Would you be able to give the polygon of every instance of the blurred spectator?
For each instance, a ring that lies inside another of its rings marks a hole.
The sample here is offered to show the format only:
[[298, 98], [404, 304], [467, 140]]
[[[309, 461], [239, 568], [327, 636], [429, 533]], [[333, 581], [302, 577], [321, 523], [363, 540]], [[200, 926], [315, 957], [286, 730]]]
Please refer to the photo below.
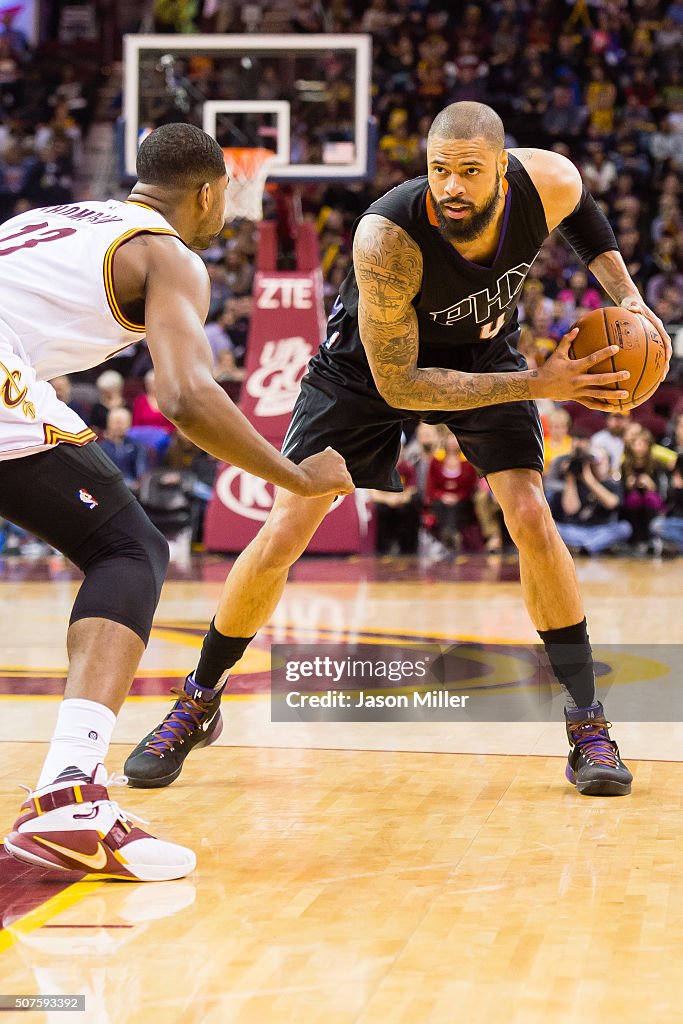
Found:
[[0, 213], [4, 219], [14, 214], [14, 207], [17, 200], [23, 196], [26, 182], [31, 164], [30, 158], [26, 156], [22, 147], [17, 143], [10, 142], [6, 148], [0, 167]]
[[391, 160], [400, 164], [409, 165], [416, 160], [419, 150], [419, 138], [417, 134], [410, 132], [407, 112], [397, 109], [392, 112], [389, 119], [389, 131], [379, 139], [379, 148], [384, 151]]
[[106, 370], [97, 378], [96, 383], [98, 398], [90, 411], [89, 424], [94, 430], [102, 432], [106, 429], [109, 410], [126, 406], [123, 393], [124, 387], [124, 379], [118, 372], [111, 370]]
[[217, 378], [228, 364], [235, 366], [237, 357], [243, 355], [243, 351], [238, 353], [232, 337], [227, 328], [228, 324], [233, 322], [229, 299], [220, 316], [214, 321], [206, 325], [205, 331], [211, 347], [214, 359], [214, 373]]
[[650, 151], [655, 162], [660, 164], [669, 161], [679, 171], [683, 169], [683, 134], [676, 127], [675, 118], [670, 114], [663, 118], [657, 131], [652, 134], [650, 141]]
[[18, 59], [24, 62], [28, 59], [29, 53], [28, 41], [25, 34], [14, 26], [14, 19], [20, 8], [18, 6], [4, 11], [0, 17], [0, 38], [7, 41], [10, 51], [17, 56]]
[[623, 415], [608, 413], [606, 417], [605, 426], [593, 435], [591, 441], [591, 450], [601, 449], [607, 452], [609, 463], [609, 473], [615, 479], [620, 475], [624, 449], [624, 433], [627, 421]]
[[544, 439], [544, 463], [546, 471], [553, 460], [560, 456], [568, 455], [572, 448], [572, 441], [569, 431], [571, 420], [567, 411], [561, 408], [556, 408], [547, 418], [548, 431]]
[[123, 407], [109, 409], [105, 432], [99, 443], [102, 448], [120, 470], [128, 487], [133, 491], [137, 490], [139, 480], [148, 468], [148, 453], [146, 447], [139, 442], [128, 437], [128, 432], [131, 427], [131, 415], [128, 409]]
[[617, 512], [620, 502], [620, 484], [610, 476], [608, 452], [604, 449], [596, 449], [591, 453], [588, 448], [588, 439], [575, 436], [571, 454], [561, 457], [559, 471], [564, 486], [552, 497], [551, 507], [560, 535], [569, 547], [592, 554], [597, 554], [629, 539], [632, 531], [629, 523], [617, 520]]
[[633, 542], [639, 552], [644, 553], [647, 549], [650, 539], [650, 525], [653, 519], [664, 511], [665, 507], [663, 496], [666, 486], [666, 478], [662, 469], [657, 463], [652, 452], [654, 438], [649, 431], [642, 429], [633, 438], [626, 441], [622, 471], [624, 483], [624, 516], [631, 525]]
[[436, 516], [439, 528], [439, 540], [450, 549], [467, 548], [476, 550], [480, 546], [475, 539], [478, 532], [473, 500], [478, 484], [478, 475], [473, 466], [465, 460], [456, 437], [450, 431], [446, 440], [445, 453], [442, 458], [432, 457], [428, 474], [426, 496], [427, 503]]
[[669, 485], [665, 513], [652, 520], [650, 526], [652, 535], [662, 541], [675, 546], [679, 553], [683, 553], [683, 455], [679, 455]]
[[226, 271], [221, 252], [220, 259], [205, 260], [211, 288], [209, 311], [207, 317], [208, 324], [214, 321], [222, 313], [226, 300], [231, 297], [232, 292], [227, 280]]
[[226, 303], [221, 320], [223, 328], [229, 335], [233, 346], [232, 350], [236, 360], [242, 362], [246, 350], [252, 307], [252, 295], [230, 298]]
[[197, 544], [203, 540], [203, 526], [207, 504], [212, 496], [217, 467], [217, 460], [198, 447], [180, 431], [176, 431], [169, 444], [164, 461], [164, 466], [171, 470], [175, 470], [187, 476], [188, 484], [188, 491], [190, 495], [191, 527], [191, 541]]
[[239, 385], [246, 379], [246, 368], [237, 365], [235, 355], [233, 351], [229, 349], [224, 349], [220, 354], [219, 358], [214, 371], [216, 380], [224, 384], [235, 384], [236, 388], [233, 395], [233, 388], [226, 389], [235, 402], [237, 401], [240, 391]]
[[56, 110], [63, 107], [73, 119], [83, 129], [87, 126], [89, 105], [84, 93], [83, 83], [78, 78], [75, 67], [71, 64], [66, 64], [61, 70], [61, 80], [48, 99], [48, 104]]
[[567, 304], [570, 318], [574, 321], [580, 309], [591, 310], [600, 308], [603, 304], [599, 291], [588, 283], [588, 274], [584, 268], [575, 269], [569, 278], [568, 285], [558, 293], [558, 299]]
[[417, 494], [421, 503], [425, 504], [429, 469], [434, 455], [441, 450], [439, 430], [435, 425], [419, 422], [412, 439], [406, 447], [404, 452], [406, 459], [412, 463], [415, 468], [415, 483]]
[[60, 400], [79, 416], [83, 419], [87, 421], [87, 414], [85, 410], [79, 403], [72, 401], [72, 388], [71, 381], [68, 375], [61, 375], [51, 380], [50, 382]]
[[584, 111], [572, 103], [571, 91], [567, 87], [557, 86], [552, 91], [551, 101], [546, 108], [541, 121], [543, 131], [553, 140], [559, 138], [564, 139], [577, 137], [582, 129], [585, 119]]
[[617, 171], [614, 162], [607, 157], [604, 148], [598, 144], [592, 144], [589, 151], [589, 158], [581, 164], [581, 172], [586, 187], [596, 198], [605, 195], [611, 191], [617, 179]]
[[550, 299], [544, 299], [543, 303], [538, 303], [531, 318], [531, 322], [526, 324], [531, 333], [530, 349], [533, 354], [536, 367], [543, 365], [543, 364], [555, 349], [560, 336], [554, 327], [553, 314], [553, 304]]
[[224, 259], [225, 279], [231, 295], [235, 297], [251, 296], [254, 273], [253, 261], [249, 258], [254, 253], [249, 253], [243, 244], [237, 244], [227, 246]]
[[602, 136], [609, 136], [613, 132], [615, 117], [615, 105], [617, 97], [617, 87], [607, 76], [604, 66], [599, 62], [590, 68], [590, 80], [585, 93], [586, 106], [589, 112], [589, 123]]
[[35, 206], [68, 203], [73, 201], [73, 161], [67, 141], [64, 137], [56, 137], [43, 146], [37, 157], [28, 164], [22, 190], [27, 199]]
[[503, 550], [503, 516], [499, 505], [485, 479], [480, 479], [473, 496], [475, 512], [485, 543], [486, 550], [490, 553], [497, 553]]
[[371, 495], [374, 505], [376, 520], [376, 552], [381, 555], [392, 554], [395, 550], [400, 554], [417, 554], [420, 523], [419, 499], [417, 494], [415, 466], [405, 458], [403, 449], [397, 467], [403, 487], [403, 492], [394, 492], [371, 490]]
[[136, 427], [154, 427], [165, 431], [170, 434], [175, 430], [175, 426], [160, 411], [156, 396], [155, 385], [155, 373], [152, 368], [144, 376], [145, 393], [137, 396], [134, 400], [132, 414], [132, 424]]

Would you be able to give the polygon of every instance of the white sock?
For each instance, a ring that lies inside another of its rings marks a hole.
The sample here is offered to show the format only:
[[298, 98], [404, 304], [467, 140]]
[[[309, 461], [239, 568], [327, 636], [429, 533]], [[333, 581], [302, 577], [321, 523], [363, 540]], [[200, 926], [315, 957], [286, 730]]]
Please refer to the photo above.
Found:
[[[69, 698], [62, 702], [51, 744], [38, 781], [37, 789], [51, 785], [66, 768], [74, 767], [90, 777], [98, 763], [103, 763], [107, 754], [116, 718], [112, 711], [101, 703], [79, 698]], [[67, 786], [70, 782], [65, 778], [64, 782]]]

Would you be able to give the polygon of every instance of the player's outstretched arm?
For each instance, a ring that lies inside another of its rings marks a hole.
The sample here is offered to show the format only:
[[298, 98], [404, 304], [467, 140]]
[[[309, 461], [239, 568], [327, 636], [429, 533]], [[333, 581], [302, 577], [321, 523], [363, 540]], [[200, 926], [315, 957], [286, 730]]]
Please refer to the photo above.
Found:
[[613, 231], [605, 215], [584, 187], [578, 170], [567, 158], [554, 152], [536, 149], [511, 150], [524, 164], [542, 200], [549, 231], [556, 227], [614, 302], [642, 315], [651, 322], [660, 335], [665, 345], [667, 372], [672, 353], [671, 340], [662, 322], [645, 303], [630, 275], [618, 248]]
[[197, 445], [214, 456], [302, 496], [334, 495], [353, 491], [353, 485], [342, 457], [331, 449], [307, 459], [299, 467], [284, 457], [257, 432], [213, 378], [213, 357], [203, 326], [209, 304], [210, 286], [207, 274], [200, 258], [171, 237], [147, 238], [147, 271], [145, 295], [146, 336], [156, 375], [157, 399], [162, 413]]
[[617, 251], [609, 251], [599, 255], [590, 262], [589, 269], [616, 304], [640, 314], [650, 321], [658, 332], [664, 343], [666, 355], [666, 367], [662, 377], [666, 377], [672, 355], [672, 342], [661, 319], [647, 306], [630, 276], [621, 254]]
[[405, 231], [387, 219], [376, 215], [368, 215], [361, 220], [354, 239], [354, 267], [359, 289], [359, 330], [378, 391], [390, 406], [407, 410], [464, 410], [515, 401], [546, 397], [558, 400], [575, 400], [594, 408], [605, 408], [604, 402], [627, 396], [604, 386], [625, 378], [623, 373], [588, 374], [588, 369], [613, 355], [616, 349], [608, 347], [580, 360], [569, 360], [568, 348], [576, 332], [571, 332], [558, 347], [558, 357], [537, 371], [474, 374], [439, 368], [417, 368], [419, 342], [418, 323], [412, 301], [421, 288], [422, 264], [420, 249]]

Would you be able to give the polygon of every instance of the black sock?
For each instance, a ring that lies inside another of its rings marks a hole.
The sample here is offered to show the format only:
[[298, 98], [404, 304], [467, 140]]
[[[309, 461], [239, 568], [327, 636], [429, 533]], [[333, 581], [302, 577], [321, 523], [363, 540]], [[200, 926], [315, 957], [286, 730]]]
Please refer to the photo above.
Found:
[[581, 623], [558, 629], [538, 631], [553, 670], [567, 697], [567, 706], [584, 709], [592, 707], [596, 703], [595, 682], [592, 652], [587, 631], [586, 618]]
[[198, 664], [193, 674], [194, 681], [201, 687], [212, 689], [216, 687], [222, 675], [236, 664], [243, 655], [248, 645], [254, 637], [231, 637], [225, 636], [216, 630], [213, 619], [204, 640]]

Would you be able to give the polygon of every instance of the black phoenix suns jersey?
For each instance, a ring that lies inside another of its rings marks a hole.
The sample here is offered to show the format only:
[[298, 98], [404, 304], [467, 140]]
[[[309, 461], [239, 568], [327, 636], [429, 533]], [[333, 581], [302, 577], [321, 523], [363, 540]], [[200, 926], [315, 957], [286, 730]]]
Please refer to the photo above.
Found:
[[[419, 325], [419, 366], [461, 367], [465, 351], [512, 335], [517, 329], [517, 304], [525, 278], [548, 232], [544, 210], [539, 195], [519, 159], [510, 154], [507, 174], [504, 180], [505, 209], [498, 249], [490, 266], [479, 265], [465, 258], [440, 234], [425, 175], [395, 187], [371, 205], [362, 216], [377, 214], [390, 220], [406, 231], [420, 248], [423, 261], [422, 288], [413, 301]], [[348, 376], [370, 382], [371, 375], [358, 330], [358, 288], [353, 267], [344, 281], [328, 322], [327, 338], [312, 362], [312, 369], [339, 380]]]

